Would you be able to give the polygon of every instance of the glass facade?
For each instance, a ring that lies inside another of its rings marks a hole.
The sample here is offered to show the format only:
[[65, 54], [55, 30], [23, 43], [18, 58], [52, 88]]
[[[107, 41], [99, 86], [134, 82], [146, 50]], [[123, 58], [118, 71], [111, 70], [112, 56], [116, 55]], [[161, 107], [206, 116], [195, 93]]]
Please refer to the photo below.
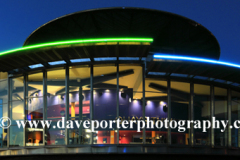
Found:
[[[232, 104], [231, 113], [231, 122], [233, 123], [235, 121], [240, 119], [240, 92], [232, 91], [231, 94], [231, 106]], [[239, 128], [235, 128], [231, 130], [231, 143], [232, 147], [240, 147], [240, 132]]]
[[24, 77], [22, 76], [20, 77], [10, 79], [10, 95], [9, 106], [10, 106], [9, 110], [10, 114], [10, 118], [12, 122], [12, 126], [11, 124], [9, 131], [10, 132], [9, 137], [10, 135], [9, 140], [10, 138], [9, 145], [11, 147], [15, 147], [24, 146], [24, 132], [23, 128], [19, 128], [17, 125], [16, 121], [19, 120], [23, 120], [25, 119], [24, 106], [25, 99], [24, 94]]
[[[119, 118], [120, 118], [122, 122], [126, 120], [138, 120], [143, 118], [143, 110], [142, 106], [143, 106], [142, 102], [143, 98], [142, 93], [142, 67], [133, 65], [128, 66], [124, 65], [119, 65]], [[143, 141], [143, 135], [142, 131], [138, 132], [137, 131], [137, 127], [136, 123], [133, 123], [133, 125], [132, 129], [130, 128], [120, 128], [119, 131], [119, 144], [131, 144], [142, 143]]]
[[[214, 143], [215, 146], [226, 147], [230, 141], [232, 147], [239, 147], [239, 129], [226, 130], [224, 133], [217, 129], [212, 133], [210, 127], [205, 133], [200, 129], [189, 129], [179, 132], [178, 128], [174, 128], [173, 119], [177, 122], [181, 120], [211, 120], [211, 116], [215, 116], [217, 120], [227, 120], [229, 98], [230, 93], [231, 107], [230, 113], [232, 122], [239, 119], [239, 103], [240, 93], [233, 90], [229, 93], [228, 88], [213, 86], [214, 92], [211, 92], [210, 84], [204, 84], [167, 79], [161, 79], [150, 77], [144, 75], [143, 64], [88, 64], [47, 70], [18, 77], [12, 77], [0, 81], [0, 115], [5, 117], [10, 116], [12, 123], [11, 127], [0, 131], [1, 136], [0, 143], [2, 148], [6, 147], [41, 146], [92, 144], [150, 144], [155, 145], [159, 144], [186, 145], [210, 145]], [[93, 133], [90, 129], [84, 129], [83, 126], [77, 127], [74, 123], [74, 127], [70, 129], [56, 128], [54, 127], [62, 117], [72, 121], [85, 120], [93, 120], [104, 121], [121, 119], [121, 123], [131, 120], [144, 120], [144, 115], [150, 119], [155, 124], [157, 120], [163, 120], [168, 119], [172, 129], [159, 128], [155, 127], [151, 129], [143, 129], [138, 132], [136, 123], [133, 123], [133, 128], [123, 128], [117, 129], [116, 124], [109, 125], [102, 128], [97, 127]], [[34, 129], [27, 125], [25, 129], [19, 129], [15, 120], [51, 120], [53, 124], [48, 128], [42, 129], [40, 125]], [[214, 98], [213, 104], [211, 99], [212, 95]], [[228, 132], [231, 134], [229, 142]], [[214, 137], [214, 142], [211, 141], [211, 137]], [[213, 106], [214, 112], [210, 113]], [[182, 127], [187, 127], [185, 123]]]
[[[214, 115], [217, 121], [218, 120], [224, 120], [228, 118], [227, 115], [227, 89], [218, 87], [214, 87], [214, 95], [215, 107], [215, 111]], [[219, 124], [215, 124], [222, 126], [218, 129], [215, 129], [214, 141], [215, 145], [215, 146], [219, 146], [222, 147], [227, 146], [227, 134], [228, 130], [227, 130], [224, 132], [220, 131], [224, 128], [221, 127], [223, 126]]]
[[[114, 64], [113, 64], [106, 65], [94, 65], [93, 72], [93, 115], [92, 119], [100, 122], [103, 121], [116, 120], [117, 116], [117, 95], [118, 97], [117, 90], [117, 68]], [[93, 131], [93, 144], [117, 144], [116, 125], [114, 124], [111, 126], [107, 126], [103, 124], [103, 128], [99, 127], [99, 129], [98, 127], [94, 133]]]
[[[69, 115], [68, 120], [73, 120], [71, 121], [78, 120], [90, 120], [90, 73], [91, 67], [87, 65], [84, 65], [80, 66], [73, 66], [69, 68]], [[69, 129], [69, 135], [68, 133], [69, 138], [69, 142], [67, 142], [71, 145], [82, 144], [89, 144], [91, 143], [90, 138], [91, 136], [89, 130], [85, 129], [81, 126], [78, 129], [75, 125], [73, 129]]]
[[[145, 95], [146, 103], [145, 112], [145, 116], [148, 117], [156, 124], [156, 121], [159, 120], [164, 121], [167, 117], [168, 119], [168, 114], [167, 95], [167, 81], [159, 80], [149, 78], [145, 78]], [[149, 144], [167, 144], [168, 140], [167, 131], [167, 129], [163, 128], [160, 129], [155, 126], [153, 129], [146, 129], [146, 143]]]
[[[210, 109], [210, 101], [211, 103], [210, 97], [211, 99], [210, 92], [210, 86], [208, 85], [198, 84], [194, 84], [194, 120], [201, 120], [199, 121], [206, 120], [211, 120]], [[194, 134], [195, 132], [194, 141], [195, 145], [210, 145], [210, 129], [207, 129], [206, 132], [201, 132], [203, 131], [199, 128], [194, 128]]]
[[[6, 77], [4, 77], [0, 76], [1, 77], [0, 80], [0, 117], [8, 117], [8, 112], [9, 114], [8, 107], [8, 81]], [[6, 148], [7, 146], [7, 138], [8, 134], [7, 133], [7, 129], [1, 128], [0, 131], [0, 148]]]

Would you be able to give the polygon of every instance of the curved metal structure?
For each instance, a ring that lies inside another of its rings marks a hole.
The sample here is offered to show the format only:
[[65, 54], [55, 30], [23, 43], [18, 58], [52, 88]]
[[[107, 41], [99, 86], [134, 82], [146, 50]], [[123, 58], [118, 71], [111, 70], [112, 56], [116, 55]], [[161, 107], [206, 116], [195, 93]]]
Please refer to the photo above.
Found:
[[175, 14], [161, 11], [148, 9], [122, 7], [124, 8], [113, 8], [97, 9], [78, 12], [61, 17], [47, 23], [35, 30], [25, 41], [24, 45], [28, 45], [59, 40], [75, 39], [80, 38], [91, 38], [114, 37], [130, 36], [133, 37], [150, 37], [155, 40], [151, 47], [151, 51], [156, 52], [166, 52], [174, 54], [200, 56], [214, 59], [218, 59], [220, 55], [220, 48], [216, 39], [211, 32], [197, 22]]

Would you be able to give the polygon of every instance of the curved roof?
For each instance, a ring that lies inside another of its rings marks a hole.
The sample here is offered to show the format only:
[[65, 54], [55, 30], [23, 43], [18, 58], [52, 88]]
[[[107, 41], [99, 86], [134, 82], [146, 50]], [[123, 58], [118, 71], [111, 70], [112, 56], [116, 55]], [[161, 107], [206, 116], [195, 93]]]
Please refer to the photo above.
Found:
[[156, 10], [137, 8], [119, 7], [117, 8], [112, 8], [96, 9], [78, 12], [61, 17], [51, 21], [43, 25], [34, 31], [25, 41], [24, 46], [55, 41], [67, 40], [72, 39], [92, 38], [115, 37], [147, 37], [155, 39], [151, 46], [150, 52], [159, 52], [171, 54], [176, 54], [208, 58], [215, 59], [219, 59], [220, 53], [220, 48], [218, 42], [211, 32], [197, 22], [178, 15], [166, 12]]
[[149, 54], [149, 50], [153, 39], [144, 37], [145, 38], [133, 37], [117, 37], [113, 38], [104, 38], [82, 39], [78, 39], [62, 41], [57, 41], [46, 43], [42, 43], [34, 45], [30, 45], [2, 52], [0, 52], [0, 71], [9, 71], [21, 68], [28, 71], [30, 65], [41, 64], [48, 68], [49, 66], [49, 62], [60, 61], [64, 61], [69, 64], [71, 64], [71, 60], [78, 59], [88, 58], [94, 61], [93, 59], [99, 57], [145, 57]]

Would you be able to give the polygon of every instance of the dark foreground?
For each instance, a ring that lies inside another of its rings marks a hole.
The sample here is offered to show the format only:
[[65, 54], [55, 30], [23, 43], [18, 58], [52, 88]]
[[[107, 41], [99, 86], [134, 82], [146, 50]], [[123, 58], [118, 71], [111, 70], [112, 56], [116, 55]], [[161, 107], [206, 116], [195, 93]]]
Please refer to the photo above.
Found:
[[45, 155], [25, 156], [16, 156], [0, 157], [1, 160], [86, 160], [110, 160], [108, 159], [117, 160], [130, 160], [137, 159], [141, 160], [144, 159], [149, 160], [153, 158], [155, 159], [170, 160], [177, 160], [179, 159], [184, 160], [184, 159], [188, 160], [192, 159], [193, 160], [213, 160], [213, 159], [217, 160], [236, 159], [240, 159], [240, 156], [210, 155], [181, 155], [175, 154], [171, 155], [157, 154], [71, 154], [73, 155], [69, 154], [68, 155], [64, 154], [65, 155]]

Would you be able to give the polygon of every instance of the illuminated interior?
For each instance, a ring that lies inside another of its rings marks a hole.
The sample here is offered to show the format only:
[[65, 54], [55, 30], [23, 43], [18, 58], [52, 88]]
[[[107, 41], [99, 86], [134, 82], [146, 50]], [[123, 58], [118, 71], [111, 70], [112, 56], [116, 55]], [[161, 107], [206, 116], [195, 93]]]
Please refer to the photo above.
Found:
[[[123, 64], [119, 65], [119, 94], [117, 94], [117, 68], [114, 64], [106, 65], [93, 65], [93, 119], [98, 120], [115, 120], [117, 117], [117, 95], [119, 96], [119, 119], [126, 120], [142, 119], [142, 104], [143, 94], [142, 67], [139, 65], [129, 65]], [[27, 115], [24, 114], [24, 77], [19, 77], [11, 79], [11, 101], [12, 107], [11, 112], [13, 120], [22, 120], [26, 117], [29, 120], [42, 120], [44, 113], [44, 100], [43, 91], [44, 93], [43, 72], [29, 74], [27, 84], [28, 88], [27, 99]], [[73, 120], [86, 119], [91, 119], [90, 104], [91, 99], [90, 84], [90, 69], [89, 65], [69, 66], [69, 119]], [[53, 125], [66, 114], [65, 106], [66, 98], [65, 90], [66, 84], [66, 70], [63, 68], [55, 68], [57, 69], [47, 71], [47, 97], [46, 118], [53, 121]], [[145, 115], [155, 121], [159, 119], [163, 119], [168, 118], [167, 87], [167, 81], [150, 78], [145, 77]], [[98, 129], [92, 134], [93, 144], [118, 144], [135, 144], [143, 143], [143, 132], [136, 132], [136, 126], [132, 129], [119, 129], [119, 136], [117, 141], [117, 129], [115, 125], [113, 129]], [[185, 120], [189, 119], [188, 114], [190, 91], [190, 83], [184, 82], [173, 81], [171, 83], [171, 118], [175, 120]], [[202, 120], [210, 118], [210, 86], [202, 84], [194, 84], [194, 97], [195, 119]], [[15, 123], [10, 129], [10, 146], [22, 146], [25, 142], [27, 146], [39, 146], [43, 145], [43, 129], [39, 128], [34, 129], [28, 127], [25, 132], [27, 136], [26, 143], [22, 138], [24, 130], [17, 128]], [[88, 129], [81, 129], [76, 128], [68, 130], [69, 144], [91, 144], [91, 131]], [[215, 105], [219, 107], [214, 111], [217, 118], [226, 118], [226, 109], [225, 111], [227, 92], [225, 88], [216, 87], [215, 92]], [[167, 129], [146, 129], [146, 143], [153, 144], [165, 144], [168, 142]], [[46, 145], [65, 145], [65, 130], [50, 128], [46, 132]], [[179, 133], [177, 129], [172, 129], [171, 134], [172, 144], [185, 145], [189, 145], [189, 134], [188, 130]], [[195, 132], [195, 143], [199, 145], [209, 145], [210, 141], [209, 132], [203, 133], [197, 130]], [[216, 131], [216, 144], [220, 146], [225, 146], [224, 134]], [[8, 97], [5, 95], [1, 94], [3, 101]], [[7, 134], [4, 133], [2, 138], [6, 140]], [[233, 95], [237, 98], [240, 97], [240, 93]], [[5, 116], [7, 111], [2, 112]], [[2, 87], [2, 91], [6, 88]], [[82, 96], [78, 95], [82, 92]], [[3, 104], [7, 102], [0, 102]]]

